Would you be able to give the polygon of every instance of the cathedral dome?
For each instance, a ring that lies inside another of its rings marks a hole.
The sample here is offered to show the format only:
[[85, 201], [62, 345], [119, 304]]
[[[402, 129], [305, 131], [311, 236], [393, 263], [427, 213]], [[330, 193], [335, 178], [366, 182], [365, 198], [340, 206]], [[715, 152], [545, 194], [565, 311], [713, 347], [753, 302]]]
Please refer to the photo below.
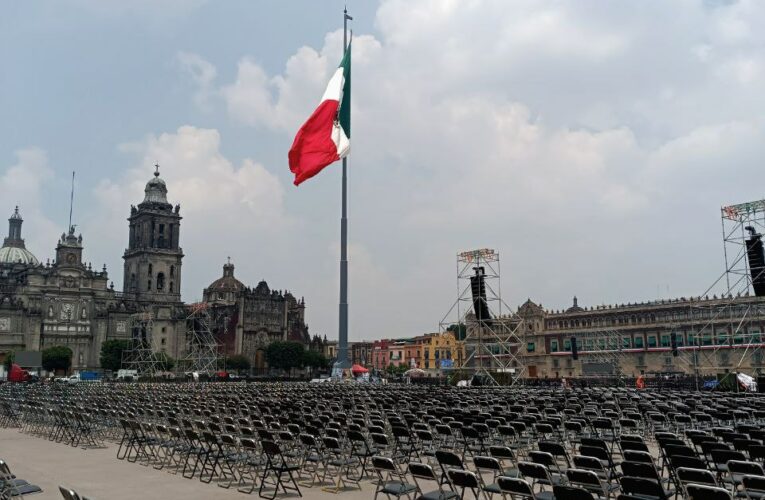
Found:
[[14, 212], [9, 219], [9, 229], [8, 236], [4, 240], [2, 248], [0, 248], [0, 264], [13, 264], [38, 265], [39, 261], [31, 252], [26, 249], [24, 241], [21, 237], [21, 231], [23, 220], [20, 214], [17, 206]]
[[8, 246], [0, 248], [0, 264], [15, 264], [19, 263], [27, 265], [39, 265], [39, 261], [30, 251], [25, 248], [15, 247], [6, 247]]
[[567, 309], [566, 308], [566, 313], [578, 312], [582, 312], [584, 309], [579, 306], [578, 305], [578, 300], [576, 296], [574, 296], [573, 299], [573, 305]]
[[157, 170], [154, 174], [154, 178], [149, 181], [146, 185], [144, 203], [157, 203], [168, 204], [167, 197], [167, 187], [165, 181], [159, 177], [159, 168], [157, 164]]
[[209, 285], [208, 290], [210, 292], [238, 292], [244, 289], [244, 284], [234, 277], [234, 265], [229, 263], [223, 266], [223, 276]]

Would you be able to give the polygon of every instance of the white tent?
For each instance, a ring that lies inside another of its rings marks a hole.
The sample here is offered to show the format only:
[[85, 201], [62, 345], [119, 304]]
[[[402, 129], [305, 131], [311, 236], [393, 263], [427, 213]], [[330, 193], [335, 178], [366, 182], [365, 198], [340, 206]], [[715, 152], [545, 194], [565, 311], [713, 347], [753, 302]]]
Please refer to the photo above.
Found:
[[747, 391], [753, 392], [757, 392], [757, 384], [756, 380], [752, 377], [746, 374], [742, 373], [737, 373], [737, 379], [740, 384], [745, 387]]

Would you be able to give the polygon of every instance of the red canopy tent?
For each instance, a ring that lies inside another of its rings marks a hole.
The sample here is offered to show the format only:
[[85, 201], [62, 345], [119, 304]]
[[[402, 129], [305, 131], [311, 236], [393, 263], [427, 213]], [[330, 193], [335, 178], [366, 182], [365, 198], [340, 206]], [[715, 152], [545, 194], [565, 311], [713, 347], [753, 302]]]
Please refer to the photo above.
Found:
[[367, 373], [370, 371], [363, 366], [356, 364], [352, 366], [351, 371], [354, 375], [363, 374], [363, 373]]
[[26, 381], [30, 379], [30, 375], [27, 371], [22, 369], [18, 364], [12, 363], [8, 378], [9, 382], [22, 382]]

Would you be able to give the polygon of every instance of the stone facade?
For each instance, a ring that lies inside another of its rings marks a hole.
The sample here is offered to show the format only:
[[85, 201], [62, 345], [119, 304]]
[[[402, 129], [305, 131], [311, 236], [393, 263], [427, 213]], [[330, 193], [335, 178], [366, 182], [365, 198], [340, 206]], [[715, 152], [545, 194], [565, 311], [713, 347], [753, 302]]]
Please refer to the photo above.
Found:
[[[760, 374], [765, 366], [763, 355], [765, 344], [765, 297], [745, 296], [733, 297], [704, 297], [669, 299], [642, 303], [580, 307], [576, 297], [572, 306], [564, 311], [549, 311], [529, 300], [520, 307], [513, 319], [502, 318], [498, 321], [524, 322], [520, 325], [520, 354], [524, 356], [529, 376], [541, 378], [572, 377], [607, 374], [607, 364], [617, 359], [622, 373], [629, 377], [652, 372], [666, 373], [677, 372], [706, 375], [736, 371]], [[574, 360], [572, 354], [572, 338], [576, 338], [578, 359]], [[673, 333], [677, 347], [677, 356], [673, 356], [672, 341]], [[468, 350], [472, 340], [467, 338]]]
[[269, 344], [275, 341], [295, 341], [303, 343], [311, 348], [317, 341], [310, 338], [305, 320], [305, 302], [303, 298], [299, 300], [289, 292], [270, 289], [266, 281], [261, 281], [255, 288], [247, 287], [234, 276], [234, 265], [229, 262], [223, 266], [223, 276], [209, 285], [203, 292], [203, 300], [211, 305], [211, 309], [217, 320], [216, 336], [229, 354], [242, 354], [251, 359], [254, 368], [259, 371], [267, 369], [265, 358], [265, 350]]
[[137, 310], [136, 304], [118, 295], [110, 284], [105, 266], [101, 271], [93, 270], [92, 265], [83, 261], [83, 238], [75, 234], [75, 228], [71, 227], [58, 241], [55, 260], [44, 264], [0, 262], [0, 356], [4, 357], [7, 352], [21, 350], [41, 350], [54, 345], [65, 345], [73, 350], [73, 368], [97, 367], [101, 343], [108, 338], [126, 338], [130, 315]]
[[[17, 208], [9, 220], [9, 232], [0, 251], [0, 361], [11, 351], [44, 349], [56, 345], [69, 346], [73, 352], [72, 369], [77, 370], [98, 368], [101, 345], [106, 339], [130, 339], [132, 319], [138, 317], [152, 319], [152, 349], [180, 359], [185, 353], [187, 305], [181, 300], [183, 250], [180, 245], [180, 205], [170, 205], [167, 199], [167, 187], [157, 168], [153, 178], [146, 184], [144, 200], [131, 208], [128, 220], [128, 246], [123, 255], [123, 291], [115, 291], [105, 266], [99, 272], [83, 259], [84, 241], [72, 225], [57, 241], [55, 260], [42, 264], [25, 246], [21, 234], [23, 220]], [[204, 290], [205, 301], [210, 301], [215, 329], [228, 353], [242, 353], [263, 364], [263, 348], [274, 340], [297, 340], [311, 345], [304, 319], [305, 303], [288, 292], [271, 291], [264, 281], [252, 290], [234, 279], [234, 265], [226, 264], [223, 277]]]

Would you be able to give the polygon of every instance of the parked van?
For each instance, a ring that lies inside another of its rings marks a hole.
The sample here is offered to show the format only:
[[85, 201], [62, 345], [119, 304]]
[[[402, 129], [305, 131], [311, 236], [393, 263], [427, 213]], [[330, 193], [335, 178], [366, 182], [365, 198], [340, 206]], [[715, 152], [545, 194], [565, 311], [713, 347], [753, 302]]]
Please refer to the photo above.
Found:
[[138, 374], [137, 370], [120, 369], [117, 373], [116, 380], [123, 380], [130, 381], [138, 379]]

